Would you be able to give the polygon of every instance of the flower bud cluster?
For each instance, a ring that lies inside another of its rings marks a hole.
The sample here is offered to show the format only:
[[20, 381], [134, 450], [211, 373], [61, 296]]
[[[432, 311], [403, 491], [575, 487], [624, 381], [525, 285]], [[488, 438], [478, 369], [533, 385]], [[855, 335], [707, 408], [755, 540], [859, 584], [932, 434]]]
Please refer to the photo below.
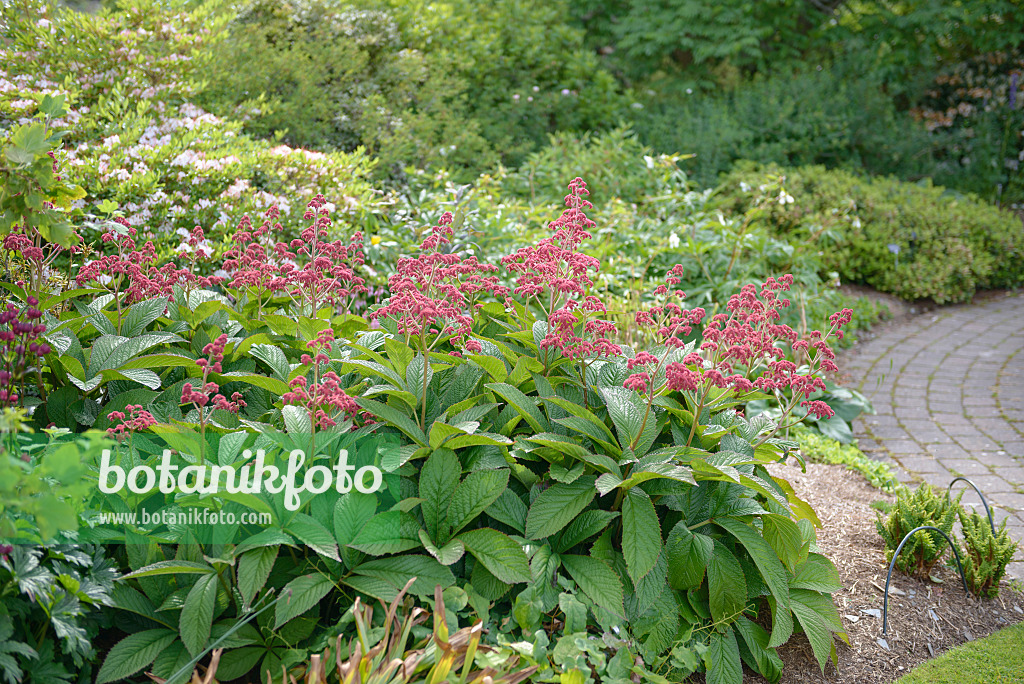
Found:
[[37, 307], [39, 303], [37, 297], [29, 296], [26, 301], [27, 307], [20, 309], [10, 302], [0, 314], [0, 408], [17, 405], [21, 398], [20, 392], [27, 374], [37, 364], [39, 359], [50, 353], [51, 345], [41, 340], [47, 326], [41, 322], [42, 312]]

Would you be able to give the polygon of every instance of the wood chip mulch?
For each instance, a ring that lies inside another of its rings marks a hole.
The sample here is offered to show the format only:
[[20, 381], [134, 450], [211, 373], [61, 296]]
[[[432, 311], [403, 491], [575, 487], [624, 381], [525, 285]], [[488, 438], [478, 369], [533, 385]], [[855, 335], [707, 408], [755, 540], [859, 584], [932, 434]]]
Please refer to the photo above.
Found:
[[[875, 528], [876, 511], [869, 504], [881, 500], [891, 501], [893, 497], [871, 486], [859, 475], [839, 466], [809, 464], [804, 474], [797, 465], [772, 466], [773, 475], [789, 480], [798, 495], [812, 505], [824, 526], [818, 533], [818, 546], [837, 566], [845, 588], [833, 596], [848, 632], [851, 646], [838, 642], [838, 668], [828, 665], [823, 675], [804, 634], [796, 634], [779, 651], [784, 663], [781, 684], [820, 682], [847, 684], [890, 684], [921, 662], [966, 641], [983, 637], [1001, 628], [1024, 620], [1024, 595], [1020, 587], [1003, 583], [998, 598], [978, 600], [965, 594], [956, 570], [938, 566], [933, 574], [943, 583], [912, 579], [895, 571], [890, 590], [887, 637], [882, 638], [883, 591], [887, 569], [884, 545]], [[744, 682], [761, 684], [764, 679], [746, 670]]]

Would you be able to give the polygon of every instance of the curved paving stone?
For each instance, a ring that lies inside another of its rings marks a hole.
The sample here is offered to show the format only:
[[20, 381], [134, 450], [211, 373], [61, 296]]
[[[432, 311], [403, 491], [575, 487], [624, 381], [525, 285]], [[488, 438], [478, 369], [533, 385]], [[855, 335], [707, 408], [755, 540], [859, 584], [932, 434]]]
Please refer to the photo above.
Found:
[[[878, 415], [860, 417], [853, 426], [864, 452], [893, 465], [901, 482], [923, 481], [944, 489], [958, 474], [968, 477], [986, 494], [997, 523], [1007, 517], [1010, 533], [1024, 546], [1024, 295], [1005, 295], [975, 304], [946, 307], [893, 327], [849, 352], [842, 367], [874, 405]], [[1020, 551], [1007, 570], [1009, 575], [1024, 580], [1024, 551]], [[980, 499], [968, 488], [962, 502], [980, 507]]]

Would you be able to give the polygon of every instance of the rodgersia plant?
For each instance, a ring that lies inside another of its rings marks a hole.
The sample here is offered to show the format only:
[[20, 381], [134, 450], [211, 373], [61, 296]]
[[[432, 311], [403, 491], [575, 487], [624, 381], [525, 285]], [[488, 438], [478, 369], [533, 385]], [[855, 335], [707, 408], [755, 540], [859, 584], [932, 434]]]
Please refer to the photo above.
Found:
[[[104, 234], [112, 253], [82, 268], [81, 283], [96, 283], [128, 310], [104, 299], [45, 318], [49, 357], [59, 360], [41, 370], [47, 397], [38, 415], [65, 428], [94, 425], [116, 436], [150, 430], [204, 454], [215, 433], [234, 433], [216, 452], [220, 467], [239, 468], [241, 449], [266, 445], [352, 448], [354, 461], [380, 466], [386, 485], [371, 496], [313, 497], [293, 517], [274, 521], [276, 539], [294, 541], [288, 563], [277, 563], [278, 546], [242, 548], [237, 559], [208, 548], [180, 552], [194, 572], [184, 599], [189, 619], [152, 628], [147, 637], [167, 643], [169, 655], [152, 665], [159, 678], [215, 642], [215, 631], [244, 620], [264, 589], [292, 597], [278, 603], [271, 621], [257, 620], [245, 638], [261, 652], [259, 667], [280, 668], [280, 649], [323, 650], [322, 633], [285, 644], [280, 635], [322, 618], [335, 621], [338, 589], [391, 602], [401, 589], [395, 578], [419, 577], [409, 590], [412, 600], [429, 601], [439, 584], [461, 624], [484, 623], [492, 643], [531, 641], [540, 679], [556, 678], [547, 634], [583, 639], [603, 661], [607, 677], [647, 676], [672, 665], [731, 684], [739, 681], [743, 661], [773, 682], [782, 664], [774, 650], [802, 627], [823, 667], [844, 629], [828, 595], [841, 587], [836, 569], [815, 547], [816, 515], [791, 487], [766, 470], [790, 445], [777, 432], [805, 412], [828, 414], [815, 400], [823, 372], [835, 368], [830, 346], [850, 315], [840, 311], [822, 331], [800, 336], [779, 321], [789, 276], [743, 287], [719, 316], [684, 307], [677, 266], [634, 319], [657, 341], [647, 349], [623, 349], [593, 280], [601, 264], [584, 251], [593, 229], [585, 182], [574, 178], [562, 213], [544, 238], [492, 265], [454, 251], [455, 218], [446, 212], [390, 278], [388, 297], [364, 318], [351, 314], [352, 298], [365, 294], [360, 235], [337, 241], [324, 197], [309, 202], [305, 231], [288, 242], [272, 207], [258, 228], [243, 219], [223, 260], [227, 288], [205, 279], [205, 234], [193, 229], [176, 264], [159, 263], [153, 246], [137, 247], [132, 225], [119, 222]], [[161, 561], [132, 556], [133, 583], [153, 612], [183, 585]], [[99, 680], [130, 676], [124, 658], [141, 668], [153, 663], [130, 635], [116, 645]], [[240, 648], [225, 648], [219, 672], [241, 677], [256, 666]], [[776, 398], [780, 419], [745, 416], [745, 402]], [[276, 494], [262, 492], [260, 500], [237, 496], [230, 505], [284, 511]], [[222, 613], [216, 589], [223, 579], [230, 587]]]

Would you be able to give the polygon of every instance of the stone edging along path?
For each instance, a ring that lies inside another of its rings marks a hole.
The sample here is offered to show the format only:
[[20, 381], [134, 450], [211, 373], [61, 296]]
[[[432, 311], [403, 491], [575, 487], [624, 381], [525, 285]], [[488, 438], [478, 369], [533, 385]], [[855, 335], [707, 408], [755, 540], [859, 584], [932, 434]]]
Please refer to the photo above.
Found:
[[[992, 507], [996, 524], [1008, 517], [1007, 529], [1024, 548], [1024, 294], [993, 293], [970, 304], [939, 308], [884, 328], [873, 338], [844, 353], [840, 367], [849, 379], [846, 384], [859, 389], [874, 404], [877, 414], [859, 417], [853, 426], [861, 449], [870, 456], [891, 464], [901, 482], [926, 482], [944, 490], [955, 476], [969, 477], [982, 491]], [[1020, 550], [1006, 572], [1008, 578], [1024, 579], [1024, 550]], [[984, 512], [976, 493], [961, 482], [956, 489], [965, 489], [962, 502]]]

